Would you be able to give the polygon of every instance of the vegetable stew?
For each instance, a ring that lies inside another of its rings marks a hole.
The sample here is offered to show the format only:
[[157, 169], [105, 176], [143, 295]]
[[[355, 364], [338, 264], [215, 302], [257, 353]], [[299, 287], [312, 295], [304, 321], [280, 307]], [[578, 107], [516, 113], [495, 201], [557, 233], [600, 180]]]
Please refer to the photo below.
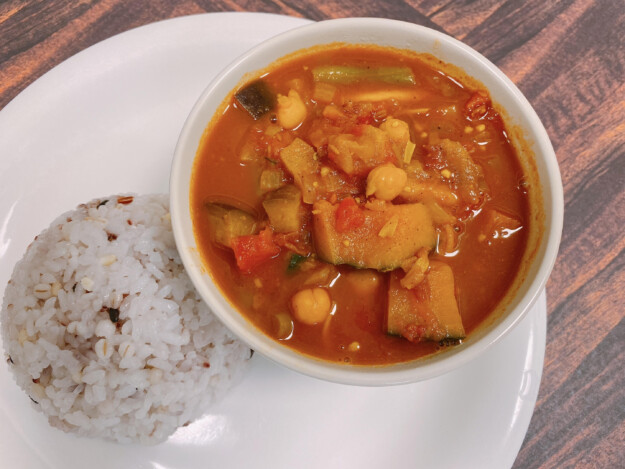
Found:
[[494, 311], [517, 275], [527, 242], [529, 211], [525, 177], [500, 115], [493, 107], [487, 91], [470, 86], [433, 65], [433, 58], [388, 48], [339, 44], [295, 54], [263, 71], [263, 75], [235, 89], [206, 130], [195, 159], [190, 197], [195, 236], [204, 262], [218, 286], [241, 313], [267, 335], [293, 349], [321, 359], [354, 364], [388, 364], [412, 360], [458, 344]]

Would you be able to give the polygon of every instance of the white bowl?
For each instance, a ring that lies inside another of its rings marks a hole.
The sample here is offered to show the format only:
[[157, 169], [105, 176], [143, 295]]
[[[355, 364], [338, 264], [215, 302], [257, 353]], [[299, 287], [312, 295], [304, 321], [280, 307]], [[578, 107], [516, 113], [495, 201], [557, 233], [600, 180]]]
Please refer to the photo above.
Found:
[[[444, 34], [418, 25], [386, 19], [354, 18], [323, 21], [292, 30], [263, 42], [234, 61], [211, 82], [195, 104], [182, 130], [174, 155], [170, 181], [171, 211], [174, 235], [184, 264], [190, 277], [204, 300], [232, 332], [245, 341], [256, 351], [278, 363], [308, 375], [340, 383], [360, 385], [385, 385], [412, 382], [431, 378], [447, 372], [468, 362], [482, 353], [519, 323], [531, 307], [544, 287], [556, 259], [563, 223], [563, 202], [562, 185], [556, 157], [547, 134], [531, 105], [511, 81], [496, 67], [484, 57], [466, 45]], [[514, 294], [504, 302], [502, 309], [469, 335], [462, 345], [425, 358], [402, 364], [383, 366], [353, 366], [319, 360], [299, 353], [271, 339], [244, 318], [223, 295], [210, 276], [199, 255], [194, 237], [189, 204], [191, 172], [199, 143], [208, 124], [226, 96], [239, 84], [245, 75], [262, 69], [283, 56], [298, 50], [333, 42], [368, 43], [428, 53], [458, 67], [485, 86], [516, 140], [525, 140], [525, 145], [516, 145], [525, 166], [530, 166], [533, 158], [536, 178], [532, 195], [532, 217], [543, 225], [542, 234], [536, 230], [529, 238], [527, 251], [532, 253], [531, 262], [524, 262], [525, 270], [511, 290]]]

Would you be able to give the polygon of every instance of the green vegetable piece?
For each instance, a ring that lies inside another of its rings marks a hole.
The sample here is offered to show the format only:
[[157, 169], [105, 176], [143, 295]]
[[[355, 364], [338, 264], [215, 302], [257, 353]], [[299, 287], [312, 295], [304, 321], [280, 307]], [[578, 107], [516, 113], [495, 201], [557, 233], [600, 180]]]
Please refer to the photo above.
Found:
[[350, 84], [362, 81], [378, 81], [393, 84], [416, 84], [415, 78], [410, 67], [381, 67], [371, 68], [367, 67], [345, 66], [326, 65], [315, 67], [312, 71], [314, 80], [318, 82], [324, 82], [340, 84]]
[[300, 230], [302, 223], [301, 196], [301, 191], [295, 186], [290, 184], [268, 194], [266, 198], [263, 202], [263, 206], [275, 231], [279, 233], [286, 233]]
[[305, 261], [309, 257], [294, 253], [293, 253], [290, 258], [289, 263], [287, 267], [287, 271], [288, 273], [292, 273], [299, 269], [300, 264]]
[[243, 88], [235, 94], [235, 98], [248, 113], [256, 120], [260, 118], [265, 114], [273, 109], [275, 104], [275, 97], [274, 95], [263, 81], [256, 81]]
[[232, 207], [214, 203], [207, 203], [205, 206], [210, 220], [210, 224], [212, 232], [211, 235], [214, 240], [223, 246], [230, 248], [232, 240], [239, 236], [250, 235], [255, 233], [256, 229], [256, 221], [253, 216], [246, 212]]

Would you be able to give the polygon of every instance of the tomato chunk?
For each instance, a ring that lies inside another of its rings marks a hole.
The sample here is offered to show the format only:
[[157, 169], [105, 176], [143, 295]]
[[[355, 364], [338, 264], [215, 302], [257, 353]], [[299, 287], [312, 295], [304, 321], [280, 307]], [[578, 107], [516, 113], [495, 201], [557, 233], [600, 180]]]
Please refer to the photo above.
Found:
[[244, 272], [249, 273], [257, 267], [272, 258], [276, 257], [280, 252], [280, 247], [276, 245], [273, 239], [273, 233], [270, 228], [266, 228], [257, 235], [252, 235], [238, 236], [232, 241], [232, 245], [238, 268]]
[[336, 211], [336, 222], [335, 226], [338, 233], [344, 233], [355, 229], [363, 225], [365, 221], [365, 215], [353, 198], [347, 197], [341, 201]]
[[490, 106], [490, 101], [489, 97], [487, 93], [483, 91], [475, 91], [465, 105], [465, 110], [468, 117], [472, 119], [479, 119], [485, 116]]

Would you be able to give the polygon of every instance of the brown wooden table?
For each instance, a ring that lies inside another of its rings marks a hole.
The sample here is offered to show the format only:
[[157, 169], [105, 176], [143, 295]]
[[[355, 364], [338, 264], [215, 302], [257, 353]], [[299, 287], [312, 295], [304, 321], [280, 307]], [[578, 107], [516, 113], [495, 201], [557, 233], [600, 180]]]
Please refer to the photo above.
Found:
[[561, 168], [565, 194], [565, 219], [560, 253], [548, 286], [548, 332], [544, 370], [537, 405], [524, 443], [514, 468], [555, 467], [625, 468], [625, 236], [621, 235], [625, 220], [625, 5], [620, 0], [508, 1], [390, 0], [273, 1], [193, 0], [10, 0], [0, 2], [0, 109], [38, 77], [67, 58], [103, 39], [137, 26], [172, 17], [215, 11], [258, 11], [306, 17], [315, 20], [353, 16], [377, 16], [404, 20], [441, 30], [469, 44], [494, 62], [516, 83], [538, 112], [553, 142]]

